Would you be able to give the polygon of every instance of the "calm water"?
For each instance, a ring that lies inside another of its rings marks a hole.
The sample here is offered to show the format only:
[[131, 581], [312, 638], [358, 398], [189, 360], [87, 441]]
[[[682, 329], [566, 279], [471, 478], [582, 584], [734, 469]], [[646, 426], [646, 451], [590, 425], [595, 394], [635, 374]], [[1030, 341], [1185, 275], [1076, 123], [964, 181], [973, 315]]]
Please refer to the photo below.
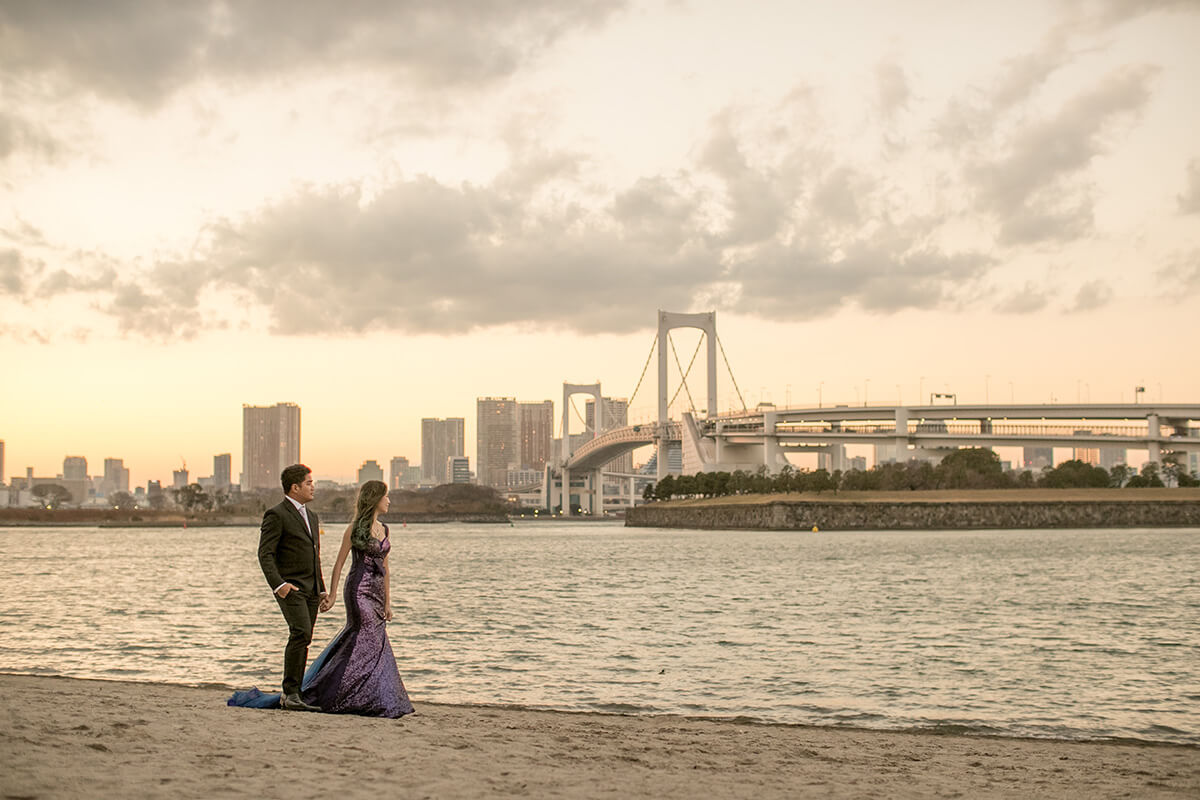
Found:
[[[1121, 737], [1200, 743], [1200, 530], [826, 533], [657, 531], [596, 524], [532, 523], [514, 527], [446, 525], [393, 529], [393, 602], [397, 618], [389, 628], [399, 667], [414, 702], [500, 703], [559, 709], [739, 716], [778, 721], [890, 728], [919, 727], [1072, 738]], [[279, 680], [285, 629], [255, 559], [258, 530], [246, 529], [0, 529], [0, 671], [273, 688]], [[345, 618], [340, 604], [318, 621], [312, 656], [337, 632]], [[324, 547], [328, 577], [339, 534], [331, 530]]]

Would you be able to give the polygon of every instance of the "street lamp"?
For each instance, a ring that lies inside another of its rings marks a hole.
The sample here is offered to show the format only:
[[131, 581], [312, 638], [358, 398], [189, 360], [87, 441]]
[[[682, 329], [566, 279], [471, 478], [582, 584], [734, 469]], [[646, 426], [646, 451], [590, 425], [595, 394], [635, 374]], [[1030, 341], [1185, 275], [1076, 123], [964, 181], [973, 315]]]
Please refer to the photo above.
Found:
[[863, 402], [864, 407], [868, 405], [868, 394], [870, 378], [866, 378], [864, 383], [864, 387]]
[[823, 381], [821, 381], [818, 386], [818, 407], [821, 408], [822, 406], [822, 393]]
[[1135, 399], [1135, 404], [1139, 403], [1139, 395], [1145, 393], [1145, 386], [1141, 385], [1136, 386], [1134, 391]]

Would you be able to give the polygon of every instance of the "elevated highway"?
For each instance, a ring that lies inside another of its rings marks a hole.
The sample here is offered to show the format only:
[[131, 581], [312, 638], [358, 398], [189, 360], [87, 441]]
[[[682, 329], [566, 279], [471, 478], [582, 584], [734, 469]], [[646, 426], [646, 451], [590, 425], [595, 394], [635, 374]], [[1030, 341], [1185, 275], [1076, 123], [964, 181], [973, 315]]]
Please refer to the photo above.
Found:
[[1145, 449], [1151, 461], [1159, 461], [1166, 451], [1200, 452], [1200, 404], [1076, 404], [1062, 405], [885, 406], [786, 409], [769, 408], [698, 418], [686, 414], [684, 421], [627, 426], [607, 431], [580, 446], [562, 464], [568, 470], [594, 470], [621, 454], [659, 441], [680, 442], [684, 450], [685, 472], [754, 469], [764, 463], [772, 472], [783, 466], [782, 452], [790, 450], [819, 450], [850, 444], [893, 446], [917, 458], [948, 449], [966, 447], [1042, 447]]

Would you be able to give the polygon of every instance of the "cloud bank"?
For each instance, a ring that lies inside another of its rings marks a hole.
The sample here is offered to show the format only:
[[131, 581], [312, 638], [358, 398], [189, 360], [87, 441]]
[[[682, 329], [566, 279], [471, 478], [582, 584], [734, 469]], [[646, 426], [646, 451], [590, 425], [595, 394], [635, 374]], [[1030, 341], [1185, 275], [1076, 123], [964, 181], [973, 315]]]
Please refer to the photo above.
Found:
[[624, 4], [616, 0], [582, 0], [565, 4], [551, 0], [515, 0], [503, 3], [470, 0], [448, 3], [437, 0], [354, 0], [339, 3], [325, 2], [177, 0], [170, 2], [63, 0], [59, 2], [19, 2], [0, 4], [0, 73], [19, 80], [44, 82], [47, 91], [63, 93], [89, 92], [146, 107], [156, 106], [178, 89], [199, 80], [243, 81], [277, 77], [281, 74], [368, 68], [392, 73], [400, 79], [434, 90], [487, 83], [507, 76], [571, 31], [599, 24]]
[[[714, 308], [775, 320], [807, 320], [851, 307], [876, 313], [982, 307], [1013, 314], [1041, 312], [1055, 300], [1057, 290], [1006, 272], [1010, 263], [1038, 249], [1061, 248], [1096, 236], [1092, 162], [1113, 151], [1150, 106], [1159, 72], [1152, 64], [1128, 64], [1091, 77], [1058, 103], [1036, 103], [1047, 84], [1081, 58], [1075, 43], [1084, 18], [1075, 15], [1049, 31], [1032, 50], [1002, 63], [981, 85], [965, 85], [928, 118], [913, 119], [922, 102], [921, 77], [893, 57], [875, 64], [862, 100], [879, 122], [865, 155], [840, 149], [835, 134], [821, 128], [820, 96], [805, 84], [766, 110], [731, 106], [713, 114], [685, 167], [611, 187], [590, 174], [587, 156], [546, 145], [514, 122], [508, 131], [508, 164], [489, 180], [461, 184], [413, 173], [367, 189], [364, 180], [302, 187], [239, 217], [211, 216], [194, 247], [132, 263], [57, 248], [20, 223], [0, 231], [0, 299], [25, 306], [79, 297], [124, 333], [166, 339], [249, 321], [280, 334], [353, 334], [374, 329], [449, 334], [507, 324], [621, 333], [646, 327], [646, 308]], [[529, 0], [517, 4], [361, 1], [342, 4], [179, 2], [123, 2], [17, 3], [0, 6], [0, 86], [33, 86], [48, 103], [85, 94], [150, 114], [172, 95], [200, 81], [255, 85], [330, 71], [365, 71], [430, 91], [477, 91], [506, 79], [570, 33], [603, 24], [622, 4], [603, 0], [571, 4]], [[0, 111], [0, 160], [20, 149], [53, 154], [60, 145], [47, 130], [14, 112]], [[1083, 270], [1062, 307], [1086, 312], [1112, 302], [1113, 287]], [[1176, 3], [1096, 3], [1087, 21], [1097, 31]], [[1178, 206], [1182, 214], [1200, 213], [1200, 162], [1192, 161]], [[1173, 278], [1192, 287], [1194, 273], [1180, 266]], [[916, 183], [893, 177], [906, 168]]]

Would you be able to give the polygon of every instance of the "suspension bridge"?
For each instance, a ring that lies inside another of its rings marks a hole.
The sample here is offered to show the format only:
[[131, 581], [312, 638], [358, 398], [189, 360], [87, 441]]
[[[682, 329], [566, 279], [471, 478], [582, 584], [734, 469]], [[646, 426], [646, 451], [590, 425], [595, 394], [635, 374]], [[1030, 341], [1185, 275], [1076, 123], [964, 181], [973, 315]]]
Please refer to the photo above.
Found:
[[[649, 445], [655, 446], [658, 481], [671, 472], [668, 453], [672, 447], [682, 451], [682, 473], [768, 469], [772, 474], [788, 463], [787, 453], [816, 453], [832, 469], [846, 468], [845, 445], [873, 445], [891, 454], [891, 460], [939, 459], [951, 450], [964, 447], [1007, 447], [1146, 450], [1150, 461], [1160, 462], [1165, 453], [1200, 454], [1200, 404], [1148, 403], [845, 406], [779, 409], [767, 403], [748, 409], [717, 333], [715, 312], [677, 313], [658, 310], [658, 330], [629, 403], [637, 397], [657, 352], [657, 420], [604, 429], [601, 384], [563, 384], [560, 450], [545, 467], [541, 489], [543, 508], [560, 508], [569, 516], [575, 506], [592, 515], [603, 511], [605, 476], [625, 482], [624, 505], [632, 504], [635, 474], [610, 472], [604, 467], [624, 454]], [[590, 395], [595, 401], [591, 438], [573, 448], [568, 410], [578, 394]], [[742, 410], [717, 413], [718, 351]], [[703, 409], [698, 408], [687, 382], [702, 346], [706, 345], [706, 390]], [[702, 334], [687, 366], [683, 367], [670, 332], [682, 328], [699, 329]], [[680, 375], [680, 385], [670, 394], [668, 352]], [[668, 412], [683, 391], [689, 406], [672, 420]]]

